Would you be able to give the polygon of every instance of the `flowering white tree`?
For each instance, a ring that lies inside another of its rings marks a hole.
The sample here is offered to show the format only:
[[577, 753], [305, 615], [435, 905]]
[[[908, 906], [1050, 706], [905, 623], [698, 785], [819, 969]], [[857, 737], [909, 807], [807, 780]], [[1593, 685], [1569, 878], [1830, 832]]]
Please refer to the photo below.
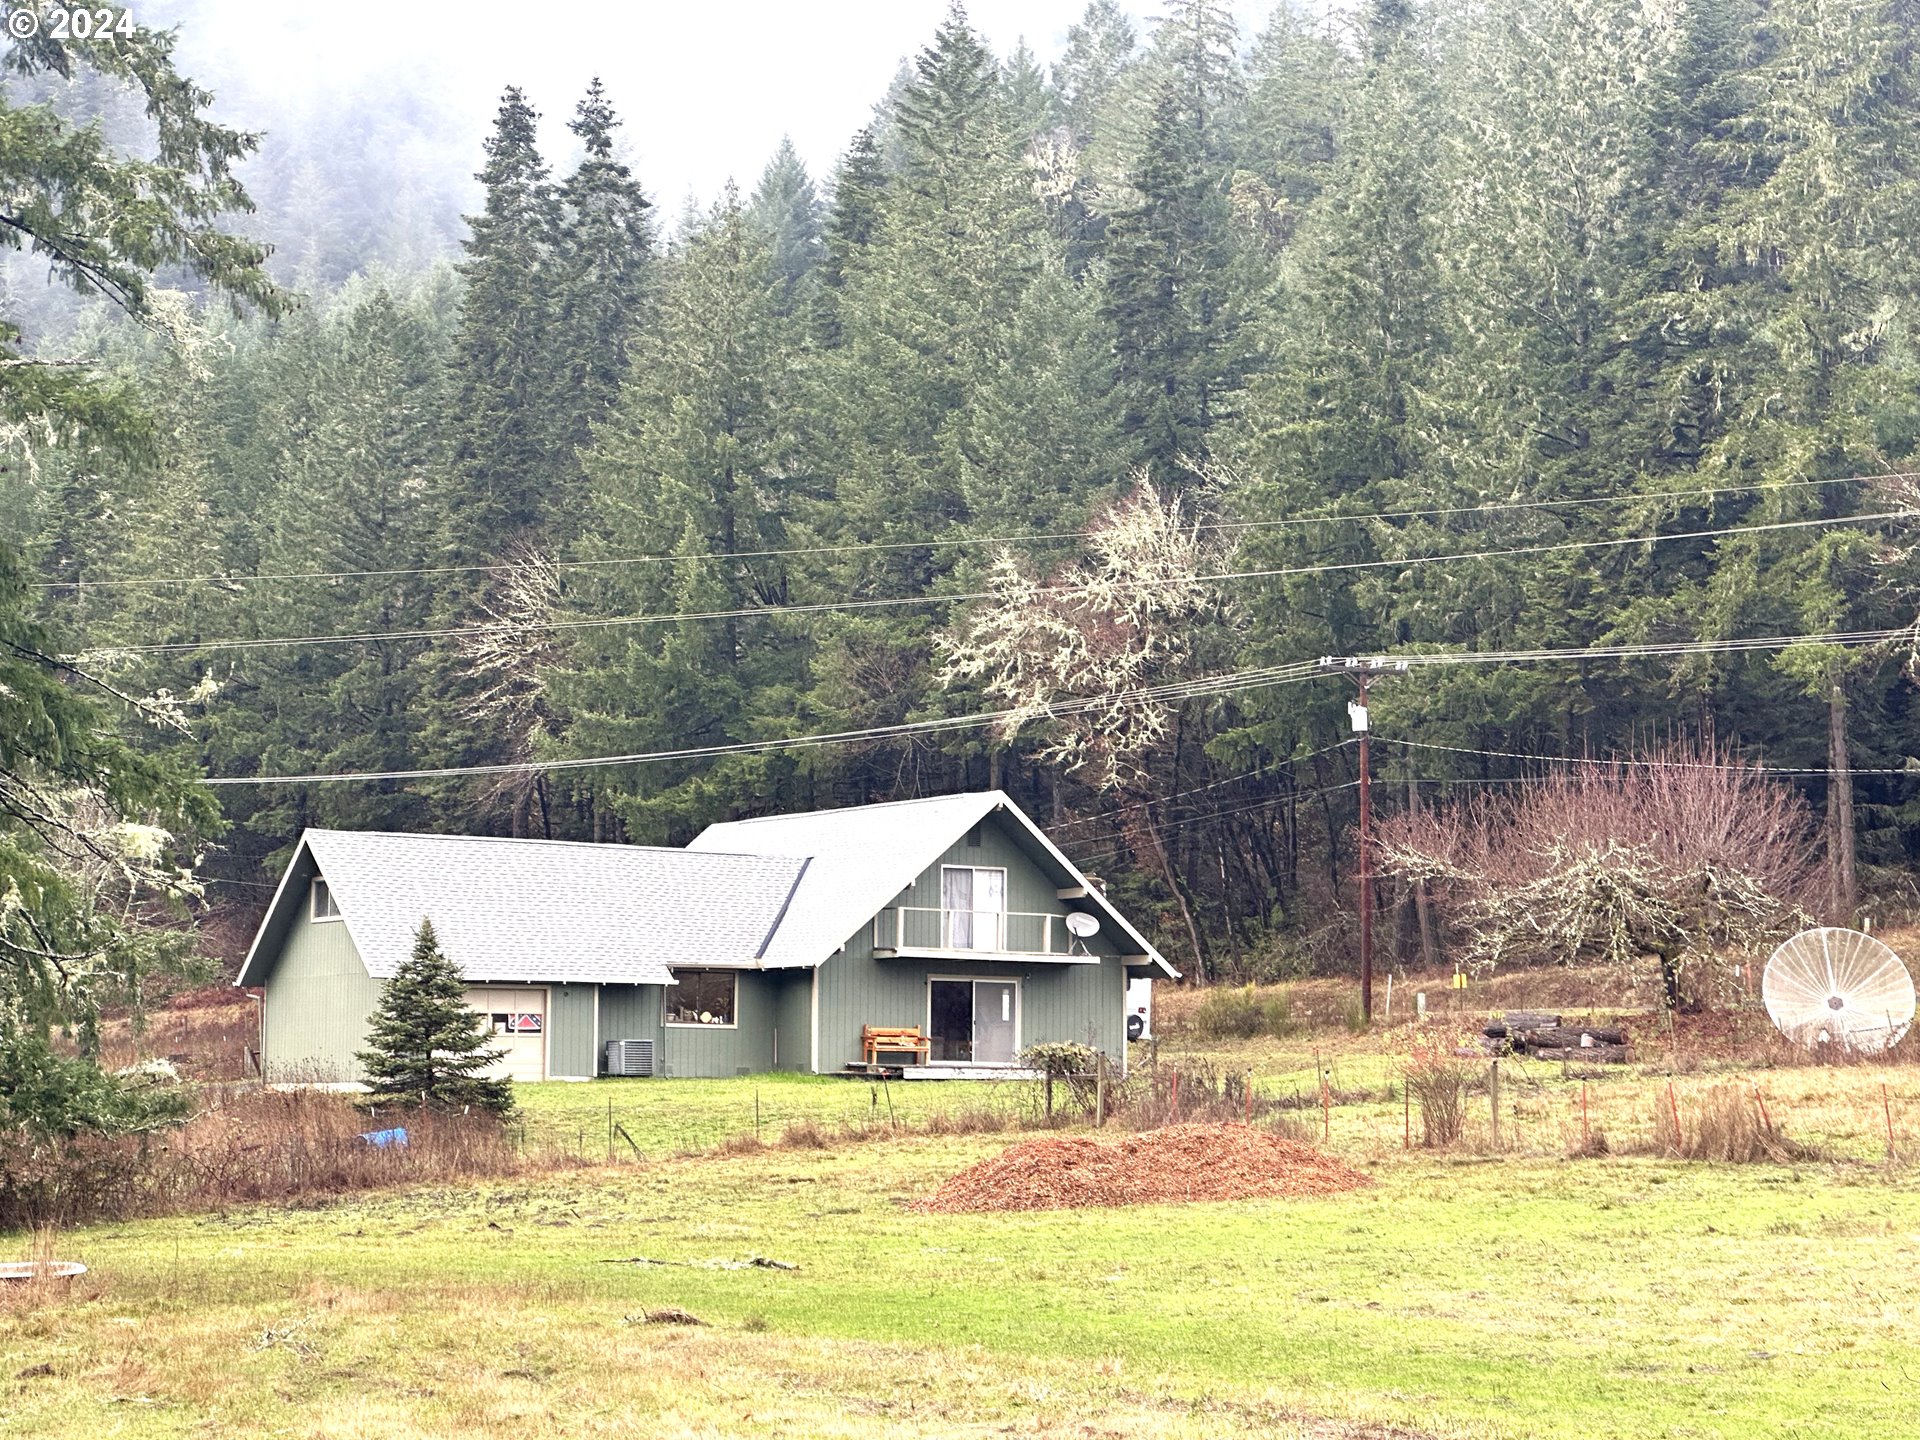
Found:
[[1129, 840], [1158, 867], [1181, 912], [1197, 964], [1205, 963], [1198, 928], [1154, 814], [1184, 708], [1195, 702], [1177, 687], [1199, 675], [1208, 649], [1230, 633], [1236, 617], [1209, 575], [1219, 558], [1177, 498], [1162, 499], [1143, 475], [1132, 491], [1089, 527], [1085, 557], [1044, 578], [1032, 576], [1007, 552], [996, 557], [987, 583], [989, 594], [959, 626], [938, 636], [946, 686], [976, 685], [1005, 709], [994, 730], [1004, 740], [1033, 727], [1043, 738], [1039, 758], [1085, 774], [1097, 789], [1137, 799]]

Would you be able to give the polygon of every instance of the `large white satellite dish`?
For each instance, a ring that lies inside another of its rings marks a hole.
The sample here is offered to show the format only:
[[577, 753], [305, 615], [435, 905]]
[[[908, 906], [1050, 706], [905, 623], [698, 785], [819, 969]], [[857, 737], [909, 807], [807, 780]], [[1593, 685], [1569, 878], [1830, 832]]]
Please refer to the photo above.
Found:
[[1809, 1048], [1831, 1045], [1861, 1052], [1877, 1052], [1893, 1046], [1906, 1032], [1915, 1017], [1916, 995], [1912, 977], [1897, 955], [1878, 940], [1852, 929], [1822, 927], [1802, 932], [1779, 946], [1768, 961], [1762, 980], [1762, 996], [1770, 1018], [1786, 1037]]
[[1085, 912], [1070, 912], [1065, 917], [1065, 926], [1072, 935], [1078, 938], [1086, 939], [1097, 933], [1100, 928], [1100, 923], [1097, 917]]

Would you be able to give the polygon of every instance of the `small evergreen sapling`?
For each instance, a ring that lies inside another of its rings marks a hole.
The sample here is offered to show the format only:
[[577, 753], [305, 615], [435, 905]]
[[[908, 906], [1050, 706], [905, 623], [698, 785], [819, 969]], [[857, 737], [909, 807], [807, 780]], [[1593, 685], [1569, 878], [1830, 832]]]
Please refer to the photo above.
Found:
[[502, 1114], [513, 1108], [511, 1081], [480, 1074], [506, 1052], [490, 1045], [483, 1020], [465, 1004], [465, 978], [440, 948], [430, 920], [423, 918], [412, 953], [383, 989], [369, 1029], [369, 1048], [357, 1056], [367, 1073], [371, 1103], [416, 1101], [448, 1110], [471, 1106]]

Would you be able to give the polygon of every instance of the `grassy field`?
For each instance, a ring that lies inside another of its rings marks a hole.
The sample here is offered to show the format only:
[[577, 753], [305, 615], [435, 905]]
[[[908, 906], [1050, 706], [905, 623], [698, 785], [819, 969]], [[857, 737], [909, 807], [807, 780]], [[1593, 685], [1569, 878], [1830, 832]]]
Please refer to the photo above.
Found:
[[[1411, 1036], [1397, 1027], [1353, 1037], [1302, 987], [1302, 1032], [1241, 1042], [1193, 1041], [1170, 1006], [1157, 1061], [1253, 1075], [1260, 1096], [1315, 1095], [1322, 1070], [1342, 1097], [1328, 1118], [1332, 1146], [1376, 1181], [1343, 1198], [1016, 1215], [928, 1216], [907, 1207], [947, 1175], [1018, 1137], [922, 1133], [936, 1115], [1033, 1112], [1033, 1085], [868, 1084], [794, 1076], [522, 1087], [528, 1140], [598, 1161], [607, 1151], [608, 1110], [635, 1144], [615, 1141], [616, 1160], [505, 1182], [396, 1190], [321, 1204], [91, 1227], [59, 1238], [59, 1251], [94, 1268], [60, 1303], [0, 1310], [0, 1433], [42, 1436], [869, 1436], [877, 1429], [939, 1435], [1423, 1437], [1805, 1437], [1909, 1434], [1920, 1335], [1920, 1180], [1903, 1147], [1920, 1159], [1920, 1067], [1760, 1068], [1735, 1056], [1667, 1054], [1584, 1081], [1547, 1064], [1503, 1066], [1501, 1151], [1450, 1156], [1405, 1151], [1396, 1079]], [[1581, 1101], [1617, 1148], [1650, 1133], [1656, 1105], [1677, 1103], [1686, 1122], [1707, 1090], [1761, 1088], [1778, 1122], [1834, 1158], [1796, 1166], [1723, 1166], [1623, 1154], [1569, 1161]], [[765, 1139], [808, 1124], [834, 1133], [831, 1148], [752, 1148], [755, 1103]], [[1489, 1096], [1474, 1096], [1467, 1152], [1490, 1149]], [[689, 1311], [701, 1326], [647, 1322], [663, 1306]], [[1886, 1164], [1886, 1117], [1900, 1139], [1900, 1164]]]
[[[95, 1268], [71, 1302], [0, 1321], [0, 1414], [10, 1432], [43, 1436], [302, 1435], [856, 1434], [883, 1422], [952, 1434], [975, 1427], [1083, 1434], [1349, 1433], [1333, 1421], [1437, 1435], [1834, 1436], [1900, 1432], [1920, 1354], [1920, 1190], [1910, 1176], [1853, 1165], [1796, 1170], [1648, 1161], [1380, 1162], [1375, 1187], [1341, 1199], [1007, 1216], [922, 1216], [902, 1203], [1001, 1141], [966, 1136], [579, 1171], [530, 1183], [391, 1193], [303, 1212], [261, 1211], [104, 1227], [66, 1237], [63, 1249]], [[671, 1305], [710, 1323], [698, 1329], [634, 1323], [646, 1310]], [[796, 1271], [721, 1268], [757, 1255], [799, 1266]]]
[[[724, 1079], [601, 1080], [590, 1084], [558, 1083], [519, 1086], [517, 1098], [528, 1141], [595, 1159], [633, 1159], [635, 1148], [648, 1159], [709, 1149], [727, 1139], [758, 1134], [768, 1142], [777, 1141], [788, 1126], [802, 1123], [837, 1129], [924, 1125], [931, 1116], [966, 1111], [1006, 1117], [1007, 1122], [1036, 1110], [1035, 1088], [1024, 1083], [986, 1085], [967, 1081], [894, 1082], [885, 1086], [827, 1076], [772, 1074]], [[615, 1131], [609, 1151], [609, 1129], [614, 1123], [627, 1133], [624, 1139]]]

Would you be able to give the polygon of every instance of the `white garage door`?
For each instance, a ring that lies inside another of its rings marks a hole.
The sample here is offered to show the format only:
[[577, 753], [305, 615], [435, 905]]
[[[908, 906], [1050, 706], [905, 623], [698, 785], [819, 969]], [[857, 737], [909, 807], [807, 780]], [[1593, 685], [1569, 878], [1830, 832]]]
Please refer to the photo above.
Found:
[[465, 997], [468, 1005], [488, 1018], [494, 1048], [504, 1048], [505, 1056], [486, 1072], [489, 1076], [532, 1082], [546, 1079], [546, 990], [514, 987], [469, 988]]

